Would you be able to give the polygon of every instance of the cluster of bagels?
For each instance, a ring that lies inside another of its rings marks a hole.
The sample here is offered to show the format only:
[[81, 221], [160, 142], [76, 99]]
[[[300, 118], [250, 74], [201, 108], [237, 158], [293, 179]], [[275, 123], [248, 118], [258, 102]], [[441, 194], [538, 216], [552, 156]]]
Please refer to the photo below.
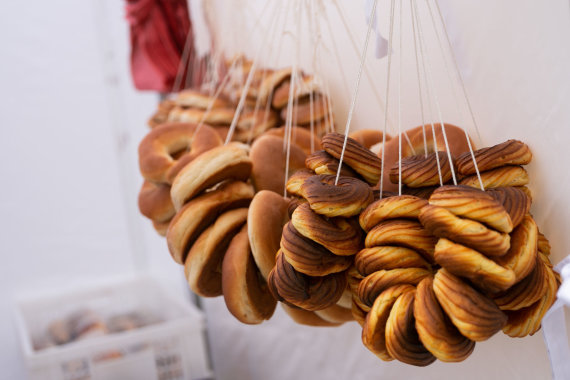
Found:
[[[475, 345], [501, 331], [512, 337], [531, 335], [539, 330], [542, 318], [554, 301], [561, 280], [549, 261], [550, 245], [530, 214], [531, 196], [524, 167], [533, 157], [527, 145], [515, 140], [470, 152], [471, 142], [462, 129], [451, 125], [419, 127], [408, 131], [405, 139], [391, 138], [374, 131], [357, 131], [349, 137], [314, 127], [316, 119], [303, 123], [304, 110], [297, 108], [293, 126], [257, 130], [251, 146], [237, 141], [224, 144], [218, 127], [179, 116], [201, 105], [180, 100], [163, 102], [153, 119], [157, 124], [139, 145], [139, 166], [145, 181], [138, 200], [141, 211], [165, 237], [174, 261], [184, 266], [190, 289], [204, 297], [223, 296], [229, 311], [242, 323], [257, 324], [272, 317], [278, 301], [295, 322], [315, 326], [335, 326], [354, 320], [362, 326], [363, 345], [383, 360], [396, 360], [423, 367], [438, 359], [447, 362], [464, 361], [472, 352]], [[290, 91], [291, 70], [277, 70], [257, 79], [246, 95], [250, 105], [262, 98], [269, 111], [282, 118], [290, 95], [296, 93], [295, 108], [317, 95], [314, 90]]]

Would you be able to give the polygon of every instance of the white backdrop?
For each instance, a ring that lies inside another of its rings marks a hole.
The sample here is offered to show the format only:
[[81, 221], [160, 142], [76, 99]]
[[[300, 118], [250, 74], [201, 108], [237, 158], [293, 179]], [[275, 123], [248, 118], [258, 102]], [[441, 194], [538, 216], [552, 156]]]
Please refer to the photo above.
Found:
[[[11, 316], [11, 301], [16, 294], [130, 273], [147, 263], [151, 272], [161, 278], [173, 291], [184, 295], [181, 276], [168, 254], [166, 246], [136, 210], [136, 194], [140, 184], [136, 164], [136, 144], [147, 130], [144, 124], [156, 104], [156, 96], [134, 92], [128, 74], [128, 36], [121, 2], [106, 0], [83, 1], [61, 0], [44, 1], [0, 2], [0, 41], [2, 45], [0, 79], [2, 84], [0, 158], [2, 231], [0, 238], [3, 261], [0, 271], [0, 334], [3, 344], [0, 350], [0, 378], [13, 379], [24, 378], [24, 369]], [[528, 168], [535, 197], [532, 211], [543, 232], [551, 239], [554, 263], [570, 252], [570, 237], [566, 226], [570, 218], [567, 146], [570, 109], [566, 104], [570, 92], [570, 8], [567, 0], [442, 1], [455, 48], [485, 146], [516, 137], [530, 144], [535, 158]], [[206, 300], [216, 374], [219, 379], [362, 378], [503, 378], [537, 379], [550, 378], [548, 359], [540, 332], [528, 339], [507, 339], [500, 334], [485, 343], [478, 344], [473, 355], [461, 364], [436, 363], [424, 369], [379, 361], [361, 345], [358, 325], [352, 324], [336, 329], [313, 329], [294, 325], [279, 309], [274, 319], [259, 326], [244, 326], [237, 323], [226, 310], [221, 299]], [[369, 66], [373, 74], [373, 84], [364, 79], [356, 110], [353, 128], [381, 127], [381, 114], [371, 92], [371, 85], [385, 89], [385, 61], [375, 61], [370, 53]], [[335, 65], [322, 68], [331, 79], [335, 113], [342, 127], [350, 96], [339, 81]], [[357, 63], [338, 20], [330, 16], [350, 85], [354, 81]], [[412, 84], [403, 84], [404, 129], [418, 124], [420, 119], [417, 102]], [[349, 23], [361, 42], [365, 33], [362, 2], [342, 0]], [[445, 120], [468, 126], [468, 120], [455, 112], [451, 96], [442, 98]], [[380, 0], [380, 11], [386, 13], [387, 1]], [[254, 51], [255, 43], [243, 44], [243, 48]], [[446, 78], [441, 70], [435, 73], [442, 83]], [[262, 2], [248, 1], [255, 10]]]

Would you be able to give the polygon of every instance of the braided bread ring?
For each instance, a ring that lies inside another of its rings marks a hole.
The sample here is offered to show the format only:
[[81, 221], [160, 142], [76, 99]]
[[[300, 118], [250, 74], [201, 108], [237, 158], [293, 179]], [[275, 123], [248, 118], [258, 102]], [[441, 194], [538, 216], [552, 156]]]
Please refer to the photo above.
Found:
[[494, 302], [498, 305], [501, 310], [518, 310], [530, 306], [544, 296], [548, 288], [548, 274], [549, 268], [541, 258], [541, 254], [537, 258], [537, 262], [532, 272], [519, 282], [506, 291], [501, 293], [492, 295]]
[[[351, 138], [347, 138], [347, 143], [343, 159], [343, 163], [345, 163], [358, 173], [371, 185], [376, 185], [380, 179], [381, 167], [381, 162], [380, 158]], [[331, 132], [324, 136], [321, 142], [324, 150], [335, 158], [340, 159], [344, 142], [345, 136], [339, 133]]]
[[494, 303], [494, 302], [468, 285], [463, 281], [446, 270], [442, 268], [436, 273], [433, 284], [433, 287], [436, 297], [443, 309], [450, 318], [452, 322], [465, 337], [474, 341], [483, 341], [489, 338], [504, 327], [507, 321], [507, 317]]
[[427, 205], [420, 212], [419, 219], [425, 229], [435, 236], [449, 239], [465, 245], [489, 256], [498, 256], [505, 255], [509, 249], [510, 243], [510, 236], [485, 227], [483, 224], [469, 219], [461, 219], [442, 207]]
[[513, 228], [518, 226], [530, 209], [532, 201], [530, 197], [522, 189], [515, 187], [499, 187], [497, 188], [488, 190], [487, 193], [495, 198], [500, 203], [501, 203], [509, 215], [512, 221]]
[[435, 261], [450, 272], [458, 276], [467, 278], [477, 285], [486, 290], [493, 292], [505, 290], [511, 287], [515, 282], [515, 274], [513, 270], [500, 266], [480, 253], [474, 250], [441, 237], [436, 245], [434, 255]]
[[310, 276], [324, 276], [333, 273], [341, 272], [349, 268], [352, 262], [349, 256], [339, 256], [332, 253], [322, 246], [307, 238], [300, 234], [293, 226], [291, 222], [288, 222], [283, 229], [280, 246], [286, 261], [298, 271]]
[[194, 292], [204, 297], [214, 297], [222, 295], [222, 274], [219, 269], [229, 244], [232, 239], [238, 232], [246, 222], [247, 216], [247, 208], [239, 208], [227, 212], [218, 217], [215, 223], [204, 231], [192, 246], [184, 263], [186, 277], [190, 287]]
[[420, 340], [416, 331], [413, 311], [414, 307], [415, 291], [408, 291], [399, 296], [391, 309], [386, 324], [386, 347], [389, 355], [402, 362], [417, 366], [426, 366], [434, 362], [436, 359], [424, 346]]
[[346, 273], [342, 272], [320, 277], [307, 276], [295, 270], [291, 265], [286, 262], [282, 251], [278, 251], [276, 258], [276, 265], [270, 273], [268, 281], [272, 283], [271, 286], [277, 293], [280, 298], [294, 305], [310, 311], [325, 309], [334, 305], [341, 297], [347, 284], [347, 280]]
[[[187, 164], [204, 152], [209, 150], [222, 144], [222, 141], [217, 133], [211, 128], [204, 124], [197, 132], [197, 126], [194, 124], [182, 123], [167, 123], [156, 127], [145, 136], [138, 147], [139, 165], [142, 176], [147, 180], [152, 182], [171, 183], [179, 171]], [[178, 152], [186, 152], [177, 158], [174, 158]]]
[[[325, 151], [321, 150], [313, 153], [306, 158], [305, 162], [305, 166], [313, 171], [317, 174], [327, 174], [336, 176], [338, 169], [339, 161]], [[356, 172], [347, 165], [342, 165], [340, 175], [343, 176], [358, 178], [360, 177]]]
[[511, 242], [509, 251], [503, 256], [495, 259], [498, 264], [513, 270], [516, 276], [516, 282], [520, 281], [530, 273], [536, 264], [538, 237], [538, 228], [534, 220], [530, 215], [526, 215], [523, 220], [511, 234]]
[[507, 311], [508, 320], [503, 330], [504, 333], [512, 337], [523, 337], [528, 335], [532, 335], [540, 329], [542, 319], [550, 307], [556, 299], [556, 295], [558, 287], [556, 277], [553, 271], [549, 269], [547, 272], [548, 277], [547, 284], [547, 290], [544, 296], [539, 299], [536, 303], [528, 307], [515, 311]]
[[232, 179], [245, 181], [249, 178], [252, 167], [252, 163], [248, 156], [249, 147], [243, 144], [235, 143], [231, 143], [210, 150], [202, 154], [187, 165], [178, 173], [172, 185], [171, 192], [172, 201], [176, 209], [179, 210], [185, 202], [212, 186], [225, 180]]
[[410, 195], [401, 195], [403, 196], [388, 197], [374, 202], [367, 207], [359, 216], [359, 222], [362, 229], [367, 232], [379, 223], [387, 219], [406, 218], [417, 219], [420, 211], [428, 202], [426, 200]]
[[384, 270], [380, 270], [365, 277], [360, 283], [358, 287], [357, 295], [364, 304], [371, 306], [378, 295], [388, 288], [395, 285], [402, 284], [417, 285], [422, 279], [431, 275], [431, 272], [422, 268], [398, 268], [400, 269]]
[[414, 303], [414, 316], [416, 321], [415, 326], [420, 339], [424, 346], [438, 359], [445, 362], [459, 362], [464, 360], [474, 351], [475, 343], [462, 335], [443, 312], [436, 298], [433, 288], [433, 279], [430, 277], [425, 277], [417, 286]]
[[[402, 175], [401, 183], [411, 188], [426, 187], [440, 184], [440, 172], [443, 184], [451, 180], [452, 174], [448, 157], [446, 152], [438, 152], [439, 162], [439, 168], [435, 153], [430, 153], [427, 157], [420, 155], [405, 157], [401, 159]], [[397, 184], [399, 183], [399, 166], [397, 161], [391, 168], [389, 174], [391, 182]]]
[[365, 241], [366, 248], [370, 248], [375, 246], [392, 245], [407, 247], [414, 250], [419, 253], [429, 262], [433, 262], [433, 255], [434, 249], [437, 239], [425, 230], [419, 222], [410, 220], [397, 219], [381, 222], [368, 232]]
[[336, 255], [345, 256], [355, 255], [361, 248], [361, 242], [362, 232], [356, 223], [352, 223], [342, 218], [326, 219], [313, 211], [307, 202], [298, 206], [293, 213], [291, 221], [296, 230], [303, 236], [320, 244]]
[[233, 238], [223, 259], [222, 268], [222, 285], [224, 300], [229, 311], [240, 321], [247, 324], [258, 324], [270, 318], [273, 314], [277, 303], [268, 290], [267, 284], [261, 276], [251, 253], [248, 236], [247, 225], [244, 225], [241, 230]]
[[503, 233], [510, 233], [513, 228], [513, 222], [508, 212], [503, 206], [503, 202], [494, 198], [494, 193], [490, 192], [485, 192], [471, 187], [463, 186], [444, 186], [435, 190], [429, 198], [429, 204], [442, 207], [458, 216], [463, 217], [483, 223]]
[[309, 169], [300, 169], [290, 176], [286, 184], [286, 189], [288, 194], [293, 195], [300, 197], [303, 197], [301, 191], [301, 187], [305, 180], [309, 178], [314, 175]]
[[219, 214], [225, 210], [235, 208], [247, 206], [253, 197], [253, 190], [251, 186], [239, 181], [225, 183], [215, 190], [204, 194], [194, 199], [185, 205], [175, 216], [172, 220], [168, 229], [167, 236], [167, 242], [169, 250], [174, 260], [183, 266], [189, 248], [193, 245], [198, 236], [208, 225], [214, 221]]
[[[492, 188], [514, 186], [523, 186], [529, 184], [529, 176], [525, 169], [520, 166], [504, 166], [481, 173], [480, 174], [482, 182], [485, 189]], [[481, 187], [477, 176], [470, 176], [462, 179], [459, 184], [477, 188]]]
[[381, 359], [385, 361], [390, 361], [394, 359], [388, 352], [386, 346], [385, 327], [391, 310], [398, 297], [405, 293], [415, 291], [415, 287], [407, 284], [403, 284], [389, 287], [377, 297], [367, 315], [363, 325], [362, 338], [363, 344], [372, 352]]
[[[528, 146], [522, 142], [517, 140], [510, 140], [494, 146], [480, 149], [473, 152], [478, 168], [480, 172], [485, 171], [506, 165], [521, 165], [528, 164], [532, 158], [532, 154]], [[465, 152], [458, 157], [456, 161], [458, 172], [463, 175], [475, 174], [476, 172], [470, 152]]]
[[417, 253], [414, 250], [402, 247], [392, 246], [378, 246], [380, 247], [365, 248], [358, 253], [355, 257], [355, 265], [359, 273], [366, 276], [382, 269], [387, 270], [401, 268], [421, 268], [430, 269], [430, 264], [426, 261]]
[[355, 178], [349, 177], [339, 177], [335, 186], [335, 175], [317, 175], [306, 178], [300, 187], [299, 192], [309, 203], [312, 210], [319, 214], [329, 217], [335, 217], [339, 216], [348, 217], [357, 215], [373, 201], [373, 194], [371, 188], [364, 182]]

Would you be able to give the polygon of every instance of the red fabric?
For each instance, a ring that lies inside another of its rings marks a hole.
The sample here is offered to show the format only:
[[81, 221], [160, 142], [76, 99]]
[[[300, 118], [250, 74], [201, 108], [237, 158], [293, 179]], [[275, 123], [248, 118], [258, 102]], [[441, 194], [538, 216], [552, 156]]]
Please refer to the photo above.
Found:
[[[126, 7], [127, 19], [130, 25], [131, 53], [131, 71], [135, 87], [140, 90], [153, 90], [161, 92], [168, 92], [172, 91], [179, 67], [188, 33], [192, 33], [191, 22], [189, 18], [188, 7], [186, 0], [128, 0]], [[193, 39], [190, 35], [190, 42], [189, 51], [193, 50]], [[185, 72], [180, 83], [185, 83]]]

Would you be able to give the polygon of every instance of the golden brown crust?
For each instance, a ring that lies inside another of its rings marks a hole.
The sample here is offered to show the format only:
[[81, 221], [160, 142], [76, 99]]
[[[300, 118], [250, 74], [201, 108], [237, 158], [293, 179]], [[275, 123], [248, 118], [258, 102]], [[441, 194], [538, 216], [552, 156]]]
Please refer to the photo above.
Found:
[[298, 271], [310, 276], [324, 276], [329, 274], [341, 272], [349, 268], [353, 261], [347, 256], [341, 256], [335, 255], [322, 246], [307, 238], [300, 234], [293, 226], [290, 221], [284, 227], [280, 245], [286, 261]]
[[[321, 120], [329, 116], [329, 109], [328, 102], [325, 96], [321, 95], [318, 95], [313, 98], [312, 104], [310, 99], [302, 99], [298, 101], [294, 101], [292, 105], [292, 125], [302, 125], [311, 123], [311, 121], [316, 122]], [[289, 104], [287, 106], [283, 107], [280, 112], [281, 119], [288, 120]]]
[[505, 209], [508, 213], [512, 221], [513, 227], [518, 226], [530, 209], [531, 205], [531, 198], [522, 189], [515, 187], [500, 187], [488, 190], [487, 193], [494, 197], [498, 202], [502, 204]]
[[[359, 143], [366, 148], [369, 149], [373, 146], [383, 141], [383, 132], [378, 130], [366, 129], [362, 129], [350, 133], [349, 137], [353, 139]], [[390, 135], [386, 134], [385, 141], [389, 141], [391, 139]]]
[[223, 260], [222, 269], [222, 284], [224, 299], [228, 309], [240, 322], [248, 324], [258, 324], [271, 318], [276, 307], [276, 301], [269, 292], [267, 284], [261, 275], [256, 265], [250, 250], [247, 225], [244, 225], [231, 241]]
[[520, 281], [530, 273], [536, 264], [538, 237], [538, 228], [535, 222], [531, 216], [527, 215], [515, 230], [511, 234], [511, 243], [509, 251], [502, 257], [496, 258], [496, 262], [504, 267], [512, 269], [516, 276], [516, 282]]
[[263, 104], [266, 104], [269, 96], [274, 93], [275, 89], [279, 87], [284, 81], [291, 77], [291, 68], [283, 68], [285, 69], [277, 70], [272, 72], [263, 79], [259, 87], [258, 98], [260, 98]]
[[[252, 162], [252, 167], [251, 178], [256, 191], [269, 190], [279, 194], [283, 194], [285, 183], [285, 175], [287, 160], [287, 151], [283, 151], [284, 142], [282, 138], [275, 136], [265, 135], [258, 138], [253, 144], [249, 156]], [[289, 152], [289, 176], [304, 167], [306, 155], [297, 145], [291, 144]]]
[[474, 250], [441, 237], [436, 245], [434, 255], [435, 261], [450, 272], [461, 277], [467, 278], [477, 286], [481, 288], [492, 292], [503, 291], [511, 287], [515, 282], [515, 274], [513, 270], [501, 266]]
[[[532, 154], [528, 146], [522, 142], [517, 140], [508, 140], [506, 142], [474, 151], [474, 155], [479, 171], [481, 172], [507, 165], [524, 165], [529, 163], [532, 158]], [[458, 157], [456, 162], [459, 173], [465, 175], [475, 174], [476, 172], [472, 156], [470, 152], [466, 152]]]
[[[529, 184], [529, 179], [528, 174], [525, 169], [520, 166], [505, 166], [480, 173], [484, 188], [487, 189], [500, 187], [517, 186], [523, 186]], [[480, 184], [477, 175], [466, 177], [459, 182], [459, 184], [477, 188], [479, 188]]]
[[237, 143], [231, 143], [210, 150], [197, 157], [180, 171], [173, 182], [171, 190], [171, 196], [174, 206], [178, 211], [187, 202], [203, 191], [225, 180], [239, 180], [244, 181], [248, 179], [250, 175], [252, 167], [252, 162], [248, 155], [249, 147], [243, 144]]
[[232, 105], [226, 100], [219, 97], [215, 98], [208, 95], [195, 90], [190, 89], [186, 89], [179, 92], [176, 97], [174, 101], [177, 105], [184, 107], [190, 107], [194, 108], [205, 109], [211, 106], [213, 108], [228, 107]]
[[484, 192], [475, 188], [464, 186], [442, 186], [434, 191], [429, 200], [430, 205], [439, 206], [444, 208], [458, 216], [474, 220], [485, 224], [501, 232], [508, 233], [512, 231], [513, 227], [513, 222], [508, 212], [504, 207], [503, 202], [495, 197], [493, 192]]
[[[439, 165], [435, 153], [430, 153], [427, 157], [423, 155], [416, 155], [402, 158], [402, 183], [410, 188], [427, 187], [446, 183], [452, 179], [452, 174], [447, 153], [439, 151], [437, 155], [439, 160]], [[390, 169], [390, 180], [395, 184], [399, 184], [399, 165], [397, 161]]]
[[222, 295], [222, 274], [220, 270], [224, 256], [232, 238], [237, 234], [245, 223], [247, 218], [247, 208], [240, 208], [228, 211], [218, 217], [214, 224], [212, 225], [203, 232], [192, 246], [185, 260], [184, 264], [186, 277], [190, 287], [195, 293], [204, 297], [214, 297]]
[[373, 194], [371, 188], [364, 182], [352, 177], [339, 177], [337, 183], [335, 183], [336, 175], [315, 175], [305, 179], [299, 189], [299, 194], [307, 200], [312, 210], [319, 214], [329, 217], [349, 217], [357, 215], [373, 201]]
[[436, 274], [434, 279], [433, 286], [436, 297], [443, 309], [450, 318], [452, 322], [464, 336], [473, 341], [483, 341], [489, 338], [504, 327], [507, 321], [507, 317], [491, 300], [468, 285], [460, 279], [444, 269], [440, 269]]
[[426, 366], [434, 362], [436, 359], [424, 346], [419, 338], [415, 328], [414, 311], [414, 307], [415, 291], [408, 291], [399, 296], [391, 309], [386, 324], [386, 347], [389, 355], [400, 361], [411, 365], [420, 366]]
[[[305, 153], [306, 155], [310, 155], [312, 153], [321, 149], [321, 141], [316, 133], [311, 133], [311, 131], [304, 127], [292, 126], [291, 131], [291, 143], [293, 143], [300, 147]], [[284, 138], [286, 131], [285, 126], [277, 128], [273, 128], [264, 133], [267, 135], [273, 135], [278, 136]]]
[[357, 296], [365, 304], [371, 307], [376, 298], [385, 290], [393, 286], [401, 284], [417, 285], [422, 279], [431, 275], [431, 271], [421, 268], [397, 268], [399, 269], [385, 270], [379, 270], [365, 277], [359, 284]]
[[386, 270], [402, 268], [421, 268], [430, 269], [431, 267], [429, 263], [413, 250], [408, 248], [393, 246], [378, 246], [380, 247], [365, 248], [358, 253], [355, 257], [355, 265], [359, 273], [364, 276], [370, 275], [376, 271], [384, 269]]
[[326, 309], [314, 311], [316, 314], [323, 319], [330, 322], [339, 324], [347, 322], [354, 320], [351, 309], [339, 306], [340, 305], [336, 304]]
[[[220, 137], [213, 129], [205, 125], [198, 130], [196, 124], [182, 123], [165, 123], [151, 130], [143, 139], [139, 145], [138, 150], [140, 171], [145, 179], [152, 182], [171, 183], [178, 172], [187, 164], [203, 153], [222, 144]], [[178, 152], [185, 152], [179, 156]]]
[[151, 117], [147, 122], [148, 126], [152, 129], [161, 124], [167, 122], [170, 111], [174, 108], [176, 104], [174, 100], [168, 99], [164, 99], [157, 105], [157, 110]]
[[419, 222], [411, 220], [398, 219], [394, 219], [381, 222], [368, 232], [365, 241], [365, 246], [368, 248], [376, 246], [391, 245], [406, 247], [414, 250], [430, 263], [433, 263], [433, 255], [434, 249], [437, 239], [425, 230]]
[[[336, 175], [338, 171], [339, 160], [338, 160], [323, 150], [317, 151], [310, 155], [306, 158], [305, 163], [306, 167], [312, 170], [317, 174], [321, 174]], [[347, 165], [343, 165], [341, 169], [340, 175], [345, 176], [357, 178], [362, 178], [353, 170]]]
[[194, 108], [186, 108], [178, 106], [172, 109], [169, 114], [168, 119], [169, 122], [174, 122], [191, 123], [195, 124], [204, 123], [211, 126], [226, 125], [231, 125], [235, 112], [235, 108], [231, 107], [219, 108], [212, 109], [207, 112], [205, 110]]
[[[369, 150], [351, 138], [347, 138], [347, 143], [343, 159], [343, 165], [345, 163], [358, 173], [371, 185], [376, 185], [380, 179], [381, 167], [381, 160]], [[334, 132], [326, 134], [322, 139], [322, 145], [325, 151], [334, 157], [340, 159], [345, 138], [344, 135]]]
[[414, 196], [406, 195], [398, 196], [384, 198], [374, 202], [367, 207], [359, 216], [359, 222], [362, 229], [367, 232], [379, 223], [385, 220], [403, 218], [417, 219], [420, 211], [428, 202], [425, 200]]
[[249, 207], [248, 214], [248, 233], [253, 257], [263, 277], [266, 279], [269, 273], [275, 264], [275, 255], [279, 248], [283, 226], [289, 221], [288, 210], [289, 201], [276, 193], [266, 190], [262, 190], [254, 196]]
[[253, 189], [251, 186], [239, 181], [225, 183], [215, 190], [204, 194], [194, 199], [185, 205], [175, 216], [172, 220], [168, 229], [167, 236], [167, 242], [169, 250], [174, 260], [180, 264], [184, 263], [188, 251], [198, 237], [198, 235], [214, 221], [220, 213], [226, 210], [236, 208], [248, 206], [254, 194]]
[[430, 277], [425, 277], [418, 285], [416, 291], [416, 296], [414, 302], [414, 316], [416, 321], [415, 326], [420, 339], [426, 348], [438, 359], [445, 362], [458, 362], [464, 360], [474, 351], [475, 343], [462, 335], [452, 323], [443, 311], [436, 298], [433, 288], [433, 279]]
[[307, 202], [298, 206], [293, 213], [291, 221], [296, 230], [302, 235], [322, 245], [336, 255], [345, 256], [355, 255], [361, 248], [362, 231], [356, 223], [352, 223], [343, 218], [336, 218], [326, 219], [313, 211]]
[[295, 322], [299, 324], [317, 327], [335, 327], [340, 325], [342, 323], [335, 323], [325, 320], [318, 315], [314, 311], [309, 311], [293, 306], [282, 303], [281, 304], [285, 311]]
[[498, 232], [487, 227], [480, 223], [473, 220], [459, 218], [445, 208], [431, 205], [427, 205], [420, 212], [419, 219], [426, 230], [433, 235], [442, 238], [446, 238], [465, 245], [489, 256], [501, 256], [506, 254], [510, 246], [510, 235]]
[[326, 276], [318, 277], [307, 276], [295, 270], [285, 259], [283, 253], [279, 251], [276, 258], [276, 265], [270, 273], [268, 279], [274, 291], [276, 290], [280, 298], [296, 306], [310, 311], [321, 310], [333, 306], [341, 297], [347, 284], [347, 280], [345, 272], [331, 274]]
[[159, 235], [165, 237], [167, 233], [169, 225], [170, 225], [170, 221], [163, 222], [159, 222], [153, 221], [152, 222], [153, 227]]
[[309, 169], [300, 169], [295, 172], [291, 175], [287, 181], [286, 186], [287, 193], [298, 197], [302, 197], [301, 188], [302, 185], [305, 181], [307, 179], [315, 174]]
[[165, 184], [157, 184], [145, 180], [140, 190], [138, 198], [138, 204], [141, 214], [150, 219], [154, 222], [161, 223], [169, 222], [175, 214], [175, 210], [170, 197], [170, 186]]

